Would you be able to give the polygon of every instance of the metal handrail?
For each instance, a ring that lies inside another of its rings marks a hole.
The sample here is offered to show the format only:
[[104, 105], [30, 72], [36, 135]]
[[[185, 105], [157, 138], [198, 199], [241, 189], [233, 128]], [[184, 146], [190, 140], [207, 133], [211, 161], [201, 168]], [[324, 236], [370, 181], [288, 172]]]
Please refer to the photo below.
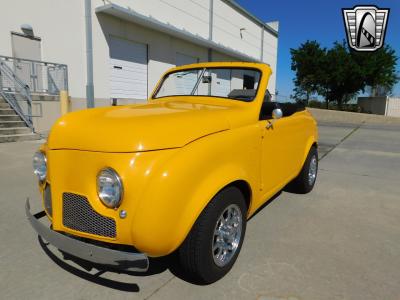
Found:
[[[0, 61], [0, 94], [7, 102], [12, 108], [21, 118], [26, 124], [29, 127], [33, 130], [32, 115], [32, 100], [30, 92], [29, 86], [24, 83], [13, 71], [13, 70], [2, 61]], [[9, 93], [5, 92], [2, 85], [3, 81], [3, 75], [8, 81], [13, 83], [16, 95], [20, 95], [27, 104], [27, 112], [24, 112], [19, 104], [17, 99], [14, 94]]]
[[57, 87], [57, 86], [53, 77], [51, 74], [48, 74], [48, 78], [52, 85], [57, 91], [59, 93], [60, 91]]
[[65, 64], [55, 63], [46, 61], [42, 61], [27, 59], [23, 58], [25, 59], [13, 57], [8, 56], [0, 55], [0, 59], [2, 59], [14, 61], [26, 61], [30, 62], [39, 63], [47, 65], [51, 65], [67, 67], [67, 65]]
[[[8, 67], [12, 69], [14, 74], [20, 77], [21, 81], [30, 87], [30, 92], [36, 94], [59, 95], [59, 90], [68, 90], [68, 69], [67, 65], [57, 63], [27, 59], [18, 58], [0, 55], [0, 61], [4, 62]], [[15, 87], [11, 86], [2, 86], [11, 90]]]

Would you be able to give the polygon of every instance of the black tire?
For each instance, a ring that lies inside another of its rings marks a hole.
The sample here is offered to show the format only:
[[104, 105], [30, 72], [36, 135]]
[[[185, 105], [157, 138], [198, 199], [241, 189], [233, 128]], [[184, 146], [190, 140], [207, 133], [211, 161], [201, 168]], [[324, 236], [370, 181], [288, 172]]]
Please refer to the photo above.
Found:
[[[301, 171], [297, 177], [291, 182], [289, 186], [290, 190], [291, 191], [295, 193], [304, 194], [309, 193], [313, 188], [315, 184], [317, 178], [318, 170], [318, 152], [316, 147], [312, 146], [309, 152]], [[312, 163], [312, 162], [315, 159], [316, 168], [315, 173], [315, 177], [312, 183], [309, 179], [309, 173]]]
[[[228, 273], [234, 264], [241, 249], [245, 234], [246, 228], [246, 222], [247, 208], [244, 196], [240, 190], [233, 186], [229, 186], [221, 191], [213, 198], [200, 215], [196, 221], [190, 232], [181, 246], [178, 251], [179, 260], [181, 269], [190, 281], [199, 284], [209, 284], [218, 280]], [[230, 260], [223, 266], [218, 266], [214, 260], [213, 246], [215, 239], [215, 230], [221, 215], [230, 207], [239, 208], [242, 216], [240, 240], [236, 249], [232, 254]]]

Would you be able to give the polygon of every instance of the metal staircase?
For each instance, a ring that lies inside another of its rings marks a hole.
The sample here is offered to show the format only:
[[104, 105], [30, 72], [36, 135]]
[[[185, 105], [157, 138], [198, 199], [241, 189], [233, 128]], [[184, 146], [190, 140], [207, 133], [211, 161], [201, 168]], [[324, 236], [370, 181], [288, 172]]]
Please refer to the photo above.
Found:
[[0, 96], [0, 143], [9, 142], [23, 141], [30, 140], [35, 140], [39, 138], [38, 134], [33, 133], [32, 129], [26, 125], [26, 124], [16, 112], [11, 107], [7, 101], [2, 97], [3, 92]]
[[11, 68], [1, 60], [0, 63], [0, 143], [31, 140], [38, 139], [38, 135], [34, 133], [32, 119], [32, 101], [29, 88], [25, 83], [16, 76]]
[[32, 115], [32, 96], [34, 100], [49, 98], [45, 101], [53, 101], [59, 98], [60, 91], [68, 91], [68, 70], [67, 65], [49, 62], [25, 59], [5, 56], [0, 55], [0, 143], [14, 141], [29, 140], [39, 138], [39, 135], [35, 134], [35, 130], [32, 118], [44, 118], [42, 109], [42, 105], [39, 101], [35, 103], [37, 106], [38, 115]]

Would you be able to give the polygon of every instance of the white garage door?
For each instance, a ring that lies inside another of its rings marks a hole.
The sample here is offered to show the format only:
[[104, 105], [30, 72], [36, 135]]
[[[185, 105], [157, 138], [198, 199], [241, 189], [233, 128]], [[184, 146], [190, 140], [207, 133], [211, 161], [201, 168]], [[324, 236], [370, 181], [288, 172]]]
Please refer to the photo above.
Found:
[[133, 42], [115, 37], [111, 37], [110, 44], [111, 92], [111, 98], [125, 98], [141, 100], [147, 99], [147, 74], [148, 70], [147, 60], [147, 45]]

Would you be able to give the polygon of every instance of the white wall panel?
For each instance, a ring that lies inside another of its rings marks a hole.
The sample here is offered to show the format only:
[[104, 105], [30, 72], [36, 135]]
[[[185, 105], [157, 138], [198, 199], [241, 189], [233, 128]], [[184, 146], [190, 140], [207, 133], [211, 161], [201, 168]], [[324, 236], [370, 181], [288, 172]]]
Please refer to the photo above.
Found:
[[110, 76], [110, 69], [108, 64], [109, 54], [109, 46], [111, 37], [117, 37], [139, 43], [148, 45], [148, 80], [147, 84], [148, 94], [150, 96], [158, 81], [165, 71], [175, 66], [176, 62], [176, 52], [197, 58], [201, 61], [207, 61], [207, 49], [192, 44], [144, 27], [103, 14], [95, 15], [93, 38], [94, 54], [94, 69], [96, 97], [101, 98], [110, 98], [111, 93]]
[[[146, 16], [150, 16], [162, 22], [170, 24], [180, 29], [185, 29], [185, 30], [208, 39], [209, 29], [209, 0], [202, 1], [196, 0], [191, 1], [187, 0], [139, 0], [141, 1], [133, 0], [114, 0], [111, 2], [120, 6], [130, 8]], [[103, 5], [103, 1], [95, 0], [93, 5], [99, 6]]]
[[269, 81], [268, 88], [271, 94], [275, 94], [276, 92], [276, 84], [277, 66], [278, 44], [278, 38], [274, 36], [270, 33], [264, 30], [264, 34], [263, 57], [263, 62], [269, 64], [272, 70], [272, 74]]
[[[223, 45], [244, 53], [257, 59], [260, 59], [261, 43], [261, 27], [221, 0], [214, 0], [214, 16], [213, 39], [215, 42], [223, 44]], [[245, 29], [241, 31], [242, 27]]]
[[[39, 0], [35, 1], [16, 0], [7, 2], [3, 9], [3, 13], [0, 22], [0, 55], [12, 56], [10, 31], [20, 31], [20, 25], [26, 23], [32, 25], [36, 35], [42, 38], [42, 60], [67, 64], [69, 73], [69, 85], [70, 95], [74, 98], [85, 98], [86, 74], [86, 57], [84, 1], [76, 0]], [[139, 43], [147, 44], [149, 60], [148, 67], [148, 93], [150, 93], [160, 77], [167, 69], [174, 66], [176, 62], [176, 52], [196, 57], [201, 61], [207, 61], [207, 49], [104, 14], [95, 14], [95, 8], [108, 3], [101, 0], [92, 0], [93, 46], [94, 75], [95, 97], [105, 99], [111, 98], [111, 92], [109, 58], [109, 40], [112, 35]], [[209, 37], [209, 0], [113, 0], [112, 3], [125, 7], [205, 38]], [[257, 58], [261, 57], [261, 30], [260, 26], [221, 0], [214, 0], [214, 24], [213, 33], [215, 42]], [[264, 38], [264, 60], [271, 65], [274, 73], [271, 83], [271, 91], [275, 91], [276, 57], [277, 38], [265, 31]], [[236, 59], [221, 53], [214, 52], [214, 61], [235, 61]], [[240, 38], [240, 28], [246, 28], [243, 32]]]
[[42, 60], [51, 62], [67, 64], [69, 76], [69, 90], [72, 97], [85, 97], [86, 70], [85, 49], [85, 36], [84, 1], [58, 0], [37, 0], [33, 1], [19, 0], [3, 1], [2, 5], [0, 23], [0, 55], [12, 56], [11, 37], [11, 31], [21, 32], [20, 26], [27, 23], [33, 27], [34, 34], [42, 39], [41, 44], [41, 54]]
[[189, 55], [178, 52], [176, 54], [176, 66], [180, 66], [189, 64], [198, 63], [199, 61], [199, 59], [200, 58]]

